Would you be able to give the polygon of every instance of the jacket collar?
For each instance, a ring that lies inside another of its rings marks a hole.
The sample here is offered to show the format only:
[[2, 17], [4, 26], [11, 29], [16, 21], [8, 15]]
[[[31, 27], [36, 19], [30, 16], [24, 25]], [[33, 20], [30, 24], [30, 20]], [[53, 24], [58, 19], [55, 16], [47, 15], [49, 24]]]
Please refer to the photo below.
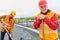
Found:
[[42, 13], [41, 11], [41, 14], [45, 15], [51, 11], [51, 10], [48, 9], [46, 13]]

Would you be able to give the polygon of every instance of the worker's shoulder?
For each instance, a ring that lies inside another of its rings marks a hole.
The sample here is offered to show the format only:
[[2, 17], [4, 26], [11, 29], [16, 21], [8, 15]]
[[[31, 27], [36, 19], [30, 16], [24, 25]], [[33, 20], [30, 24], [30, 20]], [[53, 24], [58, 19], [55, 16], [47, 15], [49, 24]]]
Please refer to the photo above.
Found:
[[42, 13], [37, 13], [36, 16], [38, 18], [40, 18], [41, 14]]
[[53, 15], [58, 15], [58, 13], [54, 12], [56, 11], [50, 10], [51, 11], [47, 14], [52, 16]]
[[58, 13], [52, 10], [51, 9], [51, 13], [58, 15]]
[[7, 15], [3, 15], [3, 17], [9, 17], [9, 15], [5, 14]]
[[3, 15], [5, 16], [9, 16], [9, 14], [5, 14], [7, 15]]
[[54, 16], [58, 17], [59, 14], [57, 12], [53, 11], [51, 12], [55, 15]]

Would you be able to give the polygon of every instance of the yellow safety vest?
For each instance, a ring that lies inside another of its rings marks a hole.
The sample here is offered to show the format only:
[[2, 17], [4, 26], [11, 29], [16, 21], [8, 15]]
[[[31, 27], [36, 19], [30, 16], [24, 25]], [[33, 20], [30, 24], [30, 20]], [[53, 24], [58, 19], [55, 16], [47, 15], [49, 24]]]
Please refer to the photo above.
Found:
[[[42, 21], [42, 23], [41, 23], [39, 28], [37, 28], [41, 31], [40, 32], [39, 34], [40, 38], [44, 38], [46, 40], [53, 39], [51, 40], [59, 38], [58, 37], [58, 31], [56, 30], [52, 30], [46, 23]], [[50, 20], [54, 15], [55, 13], [52, 11], [46, 14], [46, 15]], [[39, 20], [40, 19], [41, 13], [40, 13], [36, 16]]]

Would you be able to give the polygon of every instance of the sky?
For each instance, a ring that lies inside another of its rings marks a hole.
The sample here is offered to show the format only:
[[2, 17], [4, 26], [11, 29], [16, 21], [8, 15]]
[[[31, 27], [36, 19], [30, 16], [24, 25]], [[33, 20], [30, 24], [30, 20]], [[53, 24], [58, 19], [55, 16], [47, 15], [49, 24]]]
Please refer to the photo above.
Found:
[[[23, 17], [27, 17], [36, 16], [36, 14], [40, 12], [38, 4], [39, 0], [0, 0], [0, 15], [9, 14], [11, 10], [15, 10], [17, 14], [15, 17], [18, 18]], [[59, 14], [60, 12], [60, 0], [47, 0], [48, 4], [48, 8], [54, 11]]]

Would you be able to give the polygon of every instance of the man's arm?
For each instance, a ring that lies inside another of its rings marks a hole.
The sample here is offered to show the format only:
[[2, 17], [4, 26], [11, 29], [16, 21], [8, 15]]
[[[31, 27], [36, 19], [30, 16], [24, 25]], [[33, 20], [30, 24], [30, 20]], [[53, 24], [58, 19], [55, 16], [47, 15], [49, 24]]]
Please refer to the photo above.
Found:
[[11, 26], [14, 26], [15, 20], [13, 18], [12, 21]]
[[5, 15], [1, 16], [0, 17], [1, 20], [3, 18], [4, 20], [5, 16]]
[[2, 20], [3, 18], [4, 20], [5, 16], [5, 15], [1, 16], [0, 17], [0, 23]]
[[58, 15], [56, 14], [50, 19], [47, 17], [45, 17], [44, 21], [46, 22], [51, 29], [56, 30], [58, 27], [59, 26], [58, 21]]
[[36, 29], [40, 27], [41, 21], [40, 19], [36, 18], [33, 25], [34, 25], [35, 30]]

